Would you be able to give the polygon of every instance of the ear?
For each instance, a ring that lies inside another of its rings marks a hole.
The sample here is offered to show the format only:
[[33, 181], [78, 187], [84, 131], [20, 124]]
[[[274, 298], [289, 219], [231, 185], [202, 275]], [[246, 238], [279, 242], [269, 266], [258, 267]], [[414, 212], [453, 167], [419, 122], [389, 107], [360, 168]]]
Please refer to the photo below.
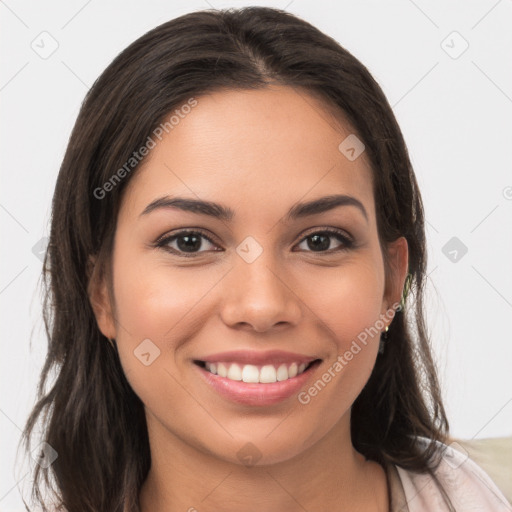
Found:
[[96, 256], [90, 256], [89, 260], [88, 271], [89, 281], [87, 290], [89, 298], [99, 329], [104, 336], [112, 339], [116, 339], [116, 332], [113, 309], [108, 290], [105, 274], [96, 264]]
[[402, 236], [387, 245], [387, 249], [389, 269], [389, 274], [386, 278], [385, 290], [383, 300], [383, 309], [382, 314], [391, 309], [393, 305], [399, 303], [401, 299], [408, 271], [408, 244], [406, 238]]

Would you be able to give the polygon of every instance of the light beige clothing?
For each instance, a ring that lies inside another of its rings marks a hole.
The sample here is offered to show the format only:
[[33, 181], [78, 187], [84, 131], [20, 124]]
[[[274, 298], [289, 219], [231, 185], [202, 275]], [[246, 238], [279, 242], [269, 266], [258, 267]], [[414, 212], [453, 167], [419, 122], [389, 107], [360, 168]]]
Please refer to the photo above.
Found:
[[512, 503], [512, 436], [507, 437], [465, 440], [454, 439], [455, 443], [454, 448], [460, 447], [488, 474], [505, 496], [510, 503]]
[[[431, 475], [424, 473], [416, 473], [404, 469], [398, 466], [392, 466], [387, 470], [390, 496], [390, 512], [512, 512], [512, 506], [504, 495], [485, 471], [472, 460], [460, 445], [453, 445], [456, 449], [451, 446], [441, 445], [444, 454], [438, 467], [434, 472], [451, 502], [451, 508], [446, 501]], [[426, 439], [418, 438], [419, 443], [427, 443]]]

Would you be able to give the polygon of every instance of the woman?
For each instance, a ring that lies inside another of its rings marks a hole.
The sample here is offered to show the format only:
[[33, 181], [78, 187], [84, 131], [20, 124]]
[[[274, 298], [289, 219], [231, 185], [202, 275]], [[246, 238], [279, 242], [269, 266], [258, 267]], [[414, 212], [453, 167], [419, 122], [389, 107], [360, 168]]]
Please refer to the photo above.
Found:
[[[448, 426], [424, 324], [422, 299], [426, 264], [423, 204], [403, 139], [386, 98], [364, 66], [328, 36], [286, 12], [260, 7], [236, 10], [195, 12], [165, 23], [134, 42], [113, 61], [88, 92], [71, 136], [54, 193], [51, 234], [44, 267], [48, 292], [45, 317], [50, 345], [39, 388], [40, 398], [26, 425], [27, 445], [39, 420], [45, 435], [41, 462], [35, 468], [34, 497], [43, 505], [42, 483], [54, 489], [56, 505], [67, 511], [290, 510], [467, 510], [467, 502], [484, 510], [506, 510], [501, 492], [475, 463], [447, 446]], [[52, 370], [58, 375], [50, 390], [44, 390]], [[410, 287], [414, 298], [405, 301]]]

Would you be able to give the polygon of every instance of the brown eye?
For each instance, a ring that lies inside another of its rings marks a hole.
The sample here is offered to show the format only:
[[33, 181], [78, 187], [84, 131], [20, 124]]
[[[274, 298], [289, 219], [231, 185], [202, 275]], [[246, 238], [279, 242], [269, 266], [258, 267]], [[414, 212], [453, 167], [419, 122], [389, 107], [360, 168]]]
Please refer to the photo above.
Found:
[[[306, 243], [307, 248], [305, 252], [333, 252], [347, 250], [353, 246], [353, 242], [349, 238], [338, 231], [332, 230], [324, 230], [312, 233], [306, 236], [299, 245]], [[333, 244], [332, 239], [336, 239], [340, 244], [341, 246], [332, 248]]]
[[[198, 231], [182, 231], [173, 235], [165, 237], [158, 242], [157, 246], [162, 248], [174, 254], [182, 256], [187, 256], [209, 251], [213, 250], [207, 246], [218, 247], [205, 235]], [[199, 250], [204, 248], [206, 245], [206, 250]]]

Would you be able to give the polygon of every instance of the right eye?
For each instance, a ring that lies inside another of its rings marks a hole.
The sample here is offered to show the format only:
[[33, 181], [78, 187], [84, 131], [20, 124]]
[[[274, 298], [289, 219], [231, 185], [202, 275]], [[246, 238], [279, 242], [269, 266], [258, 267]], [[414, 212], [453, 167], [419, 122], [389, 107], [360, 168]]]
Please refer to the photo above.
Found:
[[[184, 257], [194, 257], [194, 255], [204, 252], [210, 252], [208, 251], [200, 250], [204, 245], [203, 240], [206, 240], [207, 243], [217, 247], [211, 239], [201, 231], [193, 230], [182, 230], [182, 231], [160, 239], [155, 245], [176, 255]], [[216, 253], [218, 250], [213, 249]]]

